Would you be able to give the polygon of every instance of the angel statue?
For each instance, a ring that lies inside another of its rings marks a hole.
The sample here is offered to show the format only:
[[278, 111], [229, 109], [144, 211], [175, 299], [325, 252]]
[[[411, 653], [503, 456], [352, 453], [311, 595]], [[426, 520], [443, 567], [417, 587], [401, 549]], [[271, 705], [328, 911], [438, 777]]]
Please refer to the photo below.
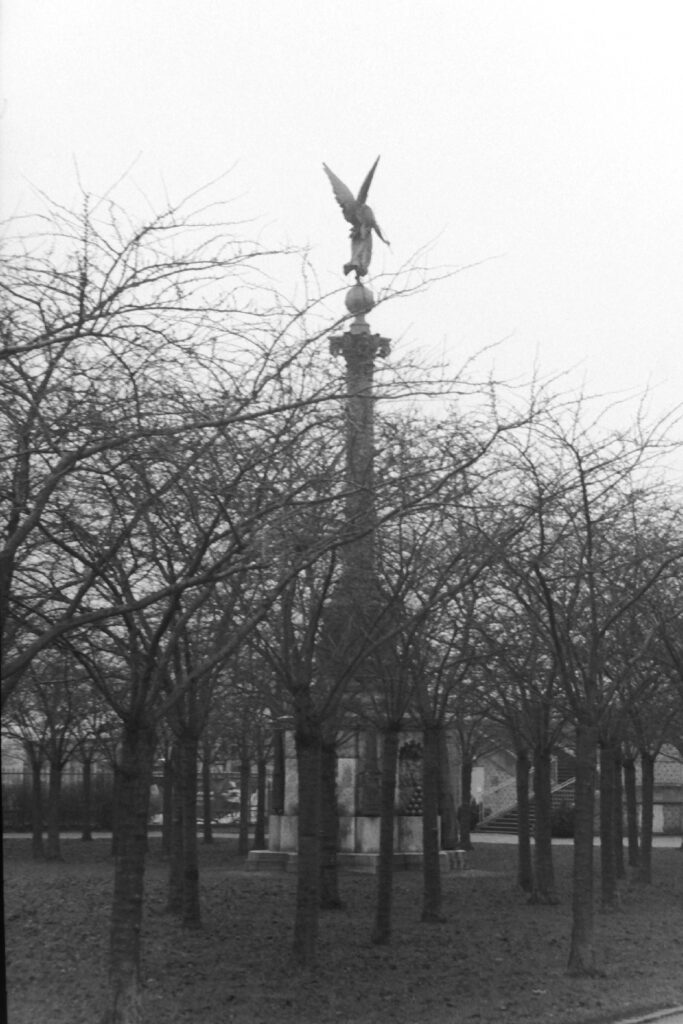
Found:
[[351, 241], [351, 260], [344, 265], [344, 275], [355, 272], [357, 281], [368, 273], [372, 252], [372, 231], [374, 230], [383, 242], [388, 245], [389, 243], [383, 236], [370, 207], [366, 205], [366, 201], [375, 170], [379, 161], [378, 157], [364, 180], [356, 199], [348, 187], [323, 163], [323, 167], [331, 183], [335, 197], [341, 208], [345, 219], [352, 225], [350, 233]]

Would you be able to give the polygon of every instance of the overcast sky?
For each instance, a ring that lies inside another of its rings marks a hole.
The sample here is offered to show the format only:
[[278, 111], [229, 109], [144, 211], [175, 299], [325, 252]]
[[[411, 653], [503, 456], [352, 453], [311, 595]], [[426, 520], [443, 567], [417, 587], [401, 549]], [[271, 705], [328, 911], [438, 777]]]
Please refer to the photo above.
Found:
[[677, 2], [516, 0], [132, 0], [4, 0], [2, 7], [2, 216], [35, 209], [34, 185], [62, 202], [77, 201], [76, 168], [87, 191], [104, 192], [130, 166], [129, 182], [159, 208], [231, 168], [220, 189], [234, 201], [235, 218], [254, 217], [254, 234], [308, 246], [323, 288], [342, 283], [341, 265], [347, 258], [347, 231], [320, 165], [325, 161], [355, 192], [377, 154], [381, 154], [370, 201], [392, 248], [376, 245], [371, 274], [393, 270], [430, 241], [433, 264], [482, 264], [407, 303], [375, 310], [372, 329], [461, 363], [483, 347], [508, 339], [495, 356], [500, 374], [528, 377], [535, 363], [547, 374], [574, 367], [572, 380], [591, 391], [636, 392], [650, 385], [659, 409], [679, 402], [683, 383], [683, 50], [683, 7]]

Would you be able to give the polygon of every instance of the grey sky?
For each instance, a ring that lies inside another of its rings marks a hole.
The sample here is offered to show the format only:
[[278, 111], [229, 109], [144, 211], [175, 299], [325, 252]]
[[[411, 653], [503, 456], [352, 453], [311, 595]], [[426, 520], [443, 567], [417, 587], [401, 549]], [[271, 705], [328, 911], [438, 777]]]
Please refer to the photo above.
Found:
[[126, 187], [134, 201], [163, 205], [167, 194], [176, 199], [232, 167], [220, 188], [234, 202], [235, 218], [254, 218], [254, 235], [309, 246], [323, 289], [342, 283], [341, 265], [347, 258], [346, 230], [321, 167], [323, 160], [355, 190], [378, 153], [382, 154], [370, 200], [393, 248], [376, 247], [372, 271], [391, 270], [431, 240], [433, 264], [486, 263], [408, 302], [375, 311], [373, 328], [461, 363], [478, 349], [508, 337], [495, 357], [500, 373], [528, 376], [535, 361], [546, 373], [576, 366], [573, 379], [593, 391], [638, 390], [650, 383], [658, 408], [677, 403], [683, 381], [681, 326], [683, 322], [683, 68], [680, 45], [683, 10], [678, 3], [555, 2], [399, 0], [251, 0], [4, 0], [2, 32], [2, 208], [4, 217], [35, 207], [31, 184], [66, 203], [77, 195], [75, 166], [87, 190], [104, 191], [133, 163]]

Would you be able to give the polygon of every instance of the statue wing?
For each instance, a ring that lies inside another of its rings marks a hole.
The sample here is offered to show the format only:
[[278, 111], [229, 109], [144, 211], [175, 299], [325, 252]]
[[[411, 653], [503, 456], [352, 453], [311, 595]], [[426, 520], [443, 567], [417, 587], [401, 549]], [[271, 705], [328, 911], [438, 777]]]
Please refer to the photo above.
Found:
[[380, 157], [378, 156], [367, 175], [358, 193], [357, 202], [360, 204], [365, 204], [377, 165], [379, 161]]
[[356, 201], [350, 189], [323, 163], [323, 167], [331, 183], [335, 197], [343, 211], [345, 216], [351, 215], [356, 205]]

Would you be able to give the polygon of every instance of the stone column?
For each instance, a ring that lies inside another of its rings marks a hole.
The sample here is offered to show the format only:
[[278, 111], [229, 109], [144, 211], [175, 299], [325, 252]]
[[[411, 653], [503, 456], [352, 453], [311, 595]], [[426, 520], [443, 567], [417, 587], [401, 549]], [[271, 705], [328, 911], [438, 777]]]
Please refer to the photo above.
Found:
[[346, 468], [348, 487], [346, 506], [346, 527], [350, 541], [341, 549], [346, 576], [359, 581], [370, 582], [375, 580], [375, 547], [374, 406], [373, 380], [375, 359], [386, 357], [390, 351], [390, 340], [371, 333], [365, 317], [375, 303], [369, 288], [357, 283], [347, 293], [346, 304], [354, 319], [348, 332], [330, 338], [330, 354], [344, 357], [346, 368]]
[[[358, 645], [364, 644], [376, 613], [378, 596], [375, 556], [374, 406], [375, 400], [373, 388], [375, 360], [390, 354], [390, 340], [371, 333], [366, 317], [374, 305], [374, 298], [369, 288], [359, 282], [347, 292], [345, 304], [354, 318], [347, 332], [330, 338], [330, 353], [336, 357], [341, 356], [345, 362], [346, 404], [346, 470], [347, 488], [345, 525], [347, 540], [341, 550], [343, 568], [335, 599], [338, 605], [349, 610], [346, 619], [347, 629], [356, 632]], [[379, 814], [379, 782], [378, 739], [376, 733], [365, 730], [356, 735], [355, 790], [353, 812], [354, 816], [373, 817]], [[355, 823], [355, 850], [364, 845], [362, 837], [366, 832]]]
[[[345, 333], [330, 338], [330, 353], [345, 360], [346, 472], [347, 491], [344, 528], [346, 541], [341, 548], [342, 572], [327, 613], [327, 639], [323, 646], [323, 660], [329, 657], [327, 669], [334, 672], [334, 657], [351, 658], [364, 644], [377, 607], [377, 583], [375, 558], [374, 402], [373, 385], [375, 359], [386, 357], [390, 351], [390, 340], [372, 334], [365, 318], [375, 304], [370, 288], [358, 283], [347, 292], [346, 307], [354, 319]], [[376, 819], [379, 814], [379, 785], [378, 740], [377, 735], [362, 729], [340, 746], [338, 753], [338, 800], [340, 807], [340, 847], [345, 852], [362, 852], [377, 845]], [[284, 813], [270, 817], [269, 849], [274, 853], [291, 853], [297, 850], [297, 773], [293, 737], [289, 732], [285, 739], [285, 784]]]

